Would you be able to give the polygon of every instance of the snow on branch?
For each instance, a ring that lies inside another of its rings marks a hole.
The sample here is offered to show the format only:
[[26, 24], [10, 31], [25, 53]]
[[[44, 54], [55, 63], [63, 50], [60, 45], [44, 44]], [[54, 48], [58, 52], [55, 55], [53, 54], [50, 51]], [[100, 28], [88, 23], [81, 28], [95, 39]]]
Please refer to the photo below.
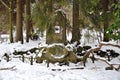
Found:
[[120, 48], [120, 45], [118, 45], [107, 43], [100, 43], [98, 47], [94, 48], [91, 49], [87, 51], [85, 55], [82, 57], [85, 58], [89, 57], [90, 53], [94, 53], [92, 52], [100, 50], [102, 46], [111, 46]]
[[[111, 64], [107, 61], [103, 59], [98, 58], [94, 58], [95, 60], [99, 60], [104, 62], [109, 65], [109, 66], [117, 71], [120, 69], [120, 64]], [[114, 68], [114, 65], [118, 65], [117, 69], [115, 66]]]
[[120, 48], [120, 45], [108, 43], [100, 43], [100, 45], [105, 46], [111, 46], [115, 47]]
[[[96, 51], [100, 50], [102, 46], [111, 46], [115, 47], [120, 48], [120, 45], [113, 44], [109, 43], [100, 43], [98, 47], [94, 48], [91, 49], [87, 51], [83, 57], [83, 58], [84, 67], [87, 60], [88, 57], [89, 59], [89, 55], [92, 54], [93, 54], [94, 51]], [[120, 68], [120, 65], [120, 64], [116, 64], [114, 65], [118, 65], [119, 67], [117, 68], [116, 68], [113, 66], [114, 64], [109, 64], [107, 61], [99, 58], [94, 58], [94, 59], [103, 61], [109, 65], [109, 66], [114, 68], [115, 70], [119, 70]]]

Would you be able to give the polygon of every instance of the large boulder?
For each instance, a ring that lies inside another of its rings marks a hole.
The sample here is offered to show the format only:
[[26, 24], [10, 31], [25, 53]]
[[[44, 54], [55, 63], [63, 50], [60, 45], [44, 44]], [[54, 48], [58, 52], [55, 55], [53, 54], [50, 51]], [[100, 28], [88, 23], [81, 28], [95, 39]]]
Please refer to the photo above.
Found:
[[68, 54], [69, 55], [65, 57], [67, 58], [69, 62], [76, 63], [77, 63], [78, 59], [74, 52], [73, 51], [69, 51]]
[[74, 52], [72, 51], [68, 51], [63, 44], [56, 44], [48, 46], [45, 50], [47, 50], [43, 52], [41, 57], [37, 57], [36, 60], [36, 62], [40, 63], [44, 60], [48, 61], [46, 62], [54, 63], [58, 62], [61, 63], [65, 63], [69, 62], [76, 63], [77, 62], [77, 58]]

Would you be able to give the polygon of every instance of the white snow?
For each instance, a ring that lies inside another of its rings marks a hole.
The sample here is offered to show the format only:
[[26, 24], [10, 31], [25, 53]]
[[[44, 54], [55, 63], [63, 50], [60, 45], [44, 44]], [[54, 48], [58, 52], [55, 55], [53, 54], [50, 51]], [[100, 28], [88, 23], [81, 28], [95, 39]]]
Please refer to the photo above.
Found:
[[47, 46], [50, 47], [54, 47], [52, 46], [58, 45], [64, 47], [64, 44], [62, 43], [54, 43]]
[[51, 54], [51, 56], [55, 58], [56, 59], [60, 59], [65, 57], [65, 55], [58, 55], [60, 56]]
[[[38, 64], [34, 63], [34, 65], [30, 65], [29, 63], [24, 63], [18, 60], [15, 59], [9, 62], [2, 61], [0, 64], [0, 68], [2, 68], [16, 66], [12, 69], [14, 70], [0, 70], [0, 80], [120, 80], [120, 72], [118, 71], [113, 70], [111, 71], [105, 71], [103, 67], [104, 66], [106, 65], [102, 63], [101, 65], [97, 63], [91, 64], [93, 63], [88, 63], [87, 66], [90, 66], [83, 69], [78, 69], [70, 70], [68, 69], [76, 67], [81, 67], [81, 64], [80, 63], [76, 65], [74, 64], [69, 65], [71, 66], [59, 66], [51, 64], [49, 68], [46, 67], [46, 63]], [[52, 71], [52, 69], [61, 69], [61, 71]]]
[[[10, 57], [12, 57], [10, 62], [6, 62], [3, 58], [4, 53], [12, 54], [14, 51], [15, 50], [27, 50], [31, 48], [38, 47], [39, 47], [38, 45], [39, 43], [43, 44], [40, 46], [44, 45], [42, 41], [31, 41], [28, 43], [20, 44], [19, 42], [17, 43], [11, 43], [13, 44], [5, 43], [1, 43], [0, 46], [0, 58], [1, 60], [0, 65], [0, 80], [120, 80], [120, 69], [119, 71], [111, 70], [104, 70], [106, 69], [104, 68], [109, 66], [105, 63], [101, 61], [95, 61], [95, 63], [91, 63], [93, 62], [90, 60], [87, 61], [86, 67], [83, 68], [85, 69], [74, 69], [77, 68], [83, 67], [82, 61], [76, 64], [70, 63], [70, 65], [68, 66], [65, 65], [61, 66], [57, 65], [57, 63], [55, 64], [50, 64], [50, 65], [47, 69], [47, 65], [46, 62], [44, 62], [40, 64], [34, 62], [33, 65], [30, 65], [30, 63], [29, 59], [26, 59], [24, 63], [18, 58], [13, 58], [13, 56]], [[112, 63], [116, 63], [120, 64], [120, 57], [119, 57], [112, 60]], [[9, 67], [13, 67], [13, 69], [5, 70], [1, 70], [1, 69], [6, 68], [11, 68]], [[55, 69], [55, 71], [52, 71], [52, 69]], [[119, 49], [114, 48], [114, 49], [119, 50]], [[58, 44], [61, 45], [63, 44]], [[48, 46], [47, 44], [46, 46]], [[120, 51], [119, 52], [120, 54]]]

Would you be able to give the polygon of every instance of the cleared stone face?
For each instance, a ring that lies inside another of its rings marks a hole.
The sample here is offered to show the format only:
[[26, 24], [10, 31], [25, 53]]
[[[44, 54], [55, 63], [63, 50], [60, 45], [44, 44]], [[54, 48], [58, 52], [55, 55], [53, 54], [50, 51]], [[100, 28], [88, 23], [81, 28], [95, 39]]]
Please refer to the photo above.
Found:
[[48, 61], [48, 62], [53, 63], [60, 62], [60, 63], [64, 62], [62, 63], [66, 62], [64, 63], [69, 62], [77, 63], [75, 62], [77, 62], [77, 58], [75, 54], [73, 54], [75, 53], [71, 51], [67, 51], [67, 50], [64, 46], [60, 45], [55, 45], [51, 46], [47, 48], [46, 49], [45, 53], [44, 54], [43, 52], [41, 57], [37, 57], [36, 61], [37, 60], [36, 62], [40, 63], [44, 60]]

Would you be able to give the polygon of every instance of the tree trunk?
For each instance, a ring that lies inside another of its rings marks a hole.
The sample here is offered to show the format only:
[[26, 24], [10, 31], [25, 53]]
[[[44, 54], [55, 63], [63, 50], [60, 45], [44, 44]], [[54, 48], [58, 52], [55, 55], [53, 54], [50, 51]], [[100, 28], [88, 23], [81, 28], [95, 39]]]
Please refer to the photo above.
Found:
[[79, 41], [80, 37], [79, 23], [79, 0], [73, 0], [73, 25], [72, 34], [72, 38], [71, 42]]
[[13, 43], [13, 8], [12, 4], [13, 6], [13, 2], [14, 1], [10, 0], [9, 5], [10, 3], [10, 8], [9, 12], [10, 18], [10, 43]]
[[26, 14], [26, 42], [29, 42], [30, 32], [31, 25], [30, 16], [30, 0], [26, 0], [26, 10], [25, 8], [26, 12], [25, 10]]
[[21, 41], [22, 45], [23, 43], [23, 34], [22, 25], [23, 27], [22, 18], [22, 4], [21, 0], [17, 0], [17, 17], [16, 21], [17, 19], [16, 24], [16, 42]]
[[109, 40], [109, 39], [106, 32], [109, 26], [108, 19], [108, 13], [109, 7], [108, 9], [109, 4], [109, 0], [104, 0], [103, 9], [104, 7], [104, 34], [103, 41], [108, 42]]

